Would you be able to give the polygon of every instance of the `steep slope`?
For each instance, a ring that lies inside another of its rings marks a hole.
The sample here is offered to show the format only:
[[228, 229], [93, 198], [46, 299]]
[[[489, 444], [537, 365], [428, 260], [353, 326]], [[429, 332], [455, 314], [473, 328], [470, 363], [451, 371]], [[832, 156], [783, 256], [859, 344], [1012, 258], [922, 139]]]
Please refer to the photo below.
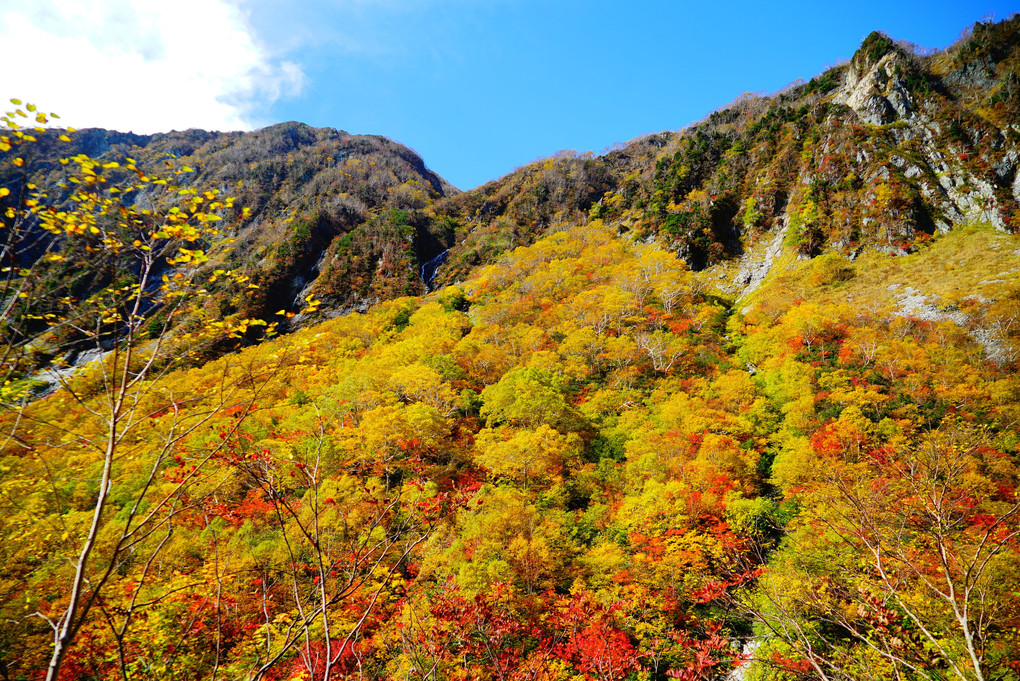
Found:
[[[207, 678], [212, 668], [225, 678], [457, 678], [717, 678], [739, 660], [735, 644], [758, 641], [754, 678], [795, 681], [816, 667], [848, 679], [930, 679], [929, 671], [955, 667], [963, 678], [1016, 679], [1020, 512], [1018, 339], [1008, 335], [1013, 360], [990, 363], [960, 316], [932, 320], [905, 308], [892, 279], [914, 286], [938, 277], [947, 291], [971, 285], [983, 248], [1004, 280], [979, 289], [1011, 303], [984, 309], [985, 320], [1016, 321], [1020, 303], [1019, 238], [986, 228], [955, 231], [910, 255], [796, 260], [770, 275], [745, 314], [731, 313], [674, 254], [597, 221], [558, 230], [510, 252], [458, 285], [422, 297], [391, 300], [137, 387], [140, 415], [119, 443], [90, 584], [103, 596], [68, 653], [69, 678], [148, 677]], [[0, 419], [8, 438], [0, 460], [3, 522], [0, 663], [14, 677], [43, 669], [54, 620], [69, 600], [67, 585], [95, 503], [103, 404], [97, 367], [59, 392]]]
[[[0, 672], [11, 678], [41, 677], [74, 598], [90, 605], [67, 640], [61, 678], [294, 679], [719, 679], [742, 661], [738, 649], [757, 650], [747, 679], [1020, 679], [1020, 236], [1014, 232], [1016, 40], [1020, 19], [984, 27], [946, 53], [917, 58], [876, 33], [850, 63], [776, 97], [743, 99], [683, 133], [653, 135], [600, 157], [563, 156], [534, 164], [476, 190], [414, 205], [392, 203], [406, 182], [385, 184], [360, 224], [330, 244], [308, 292], [347, 305], [337, 277], [365, 276], [363, 295], [393, 295], [385, 258], [439, 228], [452, 250], [439, 275], [461, 283], [315, 323], [182, 371], [140, 373], [146, 358], [108, 356], [76, 373], [52, 396], [27, 402], [5, 384], [0, 422]], [[278, 255], [287, 221], [254, 189], [247, 199], [264, 222], [235, 217], [240, 240]], [[311, 187], [327, 169], [271, 186], [289, 210], [332, 194]], [[364, 270], [364, 253], [382, 254]]]
[[[467, 236], [451, 253], [451, 262], [477, 263], [494, 250], [528, 242], [549, 225], [583, 219], [586, 213], [643, 236], [659, 238], [697, 269], [733, 260], [778, 238], [808, 257], [831, 249], [852, 257], [868, 247], [896, 253], [909, 253], [915, 241], [972, 221], [987, 221], [1000, 230], [1013, 231], [1020, 222], [1017, 168], [1020, 157], [1018, 74], [1020, 20], [1014, 18], [999, 24], [977, 24], [969, 36], [947, 50], [924, 56], [876, 32], [866, 39], [851, 61], [772, 97], [745, 96], [682, 132], [651, 135], [599, 157], [556, 157], [527, 166], [499, 181], [442, 202], [437, 209], [454, 217]], [[761, 278], [749, 262], [735, 283], [742, 286]], [[463, 268], [450, 267], [448, 281], [463, 275]]]
[[976, 25], [969, 36], [945, 51], [922, 55], [877, 33], [868, 37], [850, 62], [773, 96], [746, 96], [681, 132], [652, 134], [599, 156], [566, 152], [529, 165], [474, 190], [458, 193], [428, 170], [417, 155], [385, 139], [287, 123], [251, 133], [186, 132], [147, 137], [96, 130], [78, 132], [69, 146], [44, 133], [25, 176], [4, 175], [0, 183], [14, 190], [28, 178], [55, 187], [61, 156], [84, 152], [109, 160], [133, 154], [144, 167], [155, 168], [167, 160], [196, 169], [193, 183], [218, 186], [236, 195], [251, 214], [233, 219], [228, 228], [239, 239], [228, 264], [245, 269], [262, 287], [255, 296], [223, 295], [223, 311], [265, 318], [280, 308], [296, 311], [309, 292], [322, 300], [321, 316], [363, 308], [367, 302], [426, 290], [420, 267], [450, 249], [433, 283], [437, 286], [464, 278], [471, 269], [558, 226], [599, 217], [621, 229], [660, 240], [697, 270], [725, 262], [732, 295], [763, 278], [769, 244], [788, 244], [807, 257], [830, 249], [851, 257], [868, 248], [907, 254], [917, 240], [977, 220], [1011, 232], [1020, 221], [1017, 118], [1020, 113], [1018, 19]]
[[[132, 158], [145, 173], [187, 168], [182, 185], [218, 189], [236, 197], [237, 213], [223, 216], [228, 222], [225, 229], [236, 241], [224, 264], [245, 271], [261, 288], [240, 298], [223, 292], [222, 313], [269, 319], [277, 309], [300, 310], [304, 287], [326, 269], [329, 273], [328, 301], [337, 311], [365, 305], [367, 301], [424, 291], [417, 268], [450, 245], [448, 234], [428, 217], [427, 209], [435, 199], [457, 191], [430, 171], [414, 152], [383, 137], [354, 135], [331, 129], [316, 129], [297, 123], [283, 123], [249, 133], [211, 133], [197, 130], [145, 136], [91, 129], [75, 132], [68, 143], [57, 139], [60, 130], [36, 133], [37, 142], [19, 151], [27, 161], [20, 167], [5, 163], [0, 184], [19, 196], [27, 183], [35, 183], [59, 202], [68, 190], [59, 186], [68, 179], [59, 159], [83, 153], [106, 163]], [[129, 175], [112, 173], [111, 182]]]

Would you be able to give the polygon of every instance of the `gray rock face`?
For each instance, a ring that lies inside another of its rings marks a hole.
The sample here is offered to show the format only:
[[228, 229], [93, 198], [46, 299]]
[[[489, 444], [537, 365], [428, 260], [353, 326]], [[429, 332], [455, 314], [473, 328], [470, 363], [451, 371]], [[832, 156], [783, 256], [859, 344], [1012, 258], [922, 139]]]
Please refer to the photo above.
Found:
[[928, 322], [950, 321], [962, 328], [982, 347], [986, 358], [990, 361], [999, 364], [1014, 361], [1020, 353], [1020, 349], [1009, 342], [1008, 331], [997, 324], [983, 326], [979, 325], [967, 315], [955, 308], [946, 309], [939, 306], [939, 297], [934, 295], [925, 295], [916, 289], [908, 286], [899, 290], [900, 284], [893, 284], [888, 287], [893, 292], [897, 305], [896, 316], [909, 317]]
[[942, 80], [948, 85], [965, 88], [970, 87], [977, 87], [987, 90], [995, 86], [995, 65], [989, 57], [982, 61], [972, 61], [967, 63], [946, 75]]
[[889, 53], [861, 73], [853, 63], [846, 73], [844, 83], [837, 93], [836, 101], [848, 106], [856, 112], [863, 122], [873, 125], [884, 125], [899, 119], [905, 119], [911, 117], [914, 111], [914, 103], [907, 89], [894, 74], [900, 71], [902, 57], [895, 53]]
[[94, 362], [102, 361], [109, 352], [102, 349], [97, 348], [74, 355], [66, 356], [62, 362], [55, 363], [31, 376], [30, 378], [47, 384], [37, 391], [33, 399], [44, 397], [54, 393], [64, 385], [78, 371]]
[[[899, 144], [911, 139], [924, 162], [919, 167], [897, 155], [890, 158], [891, 165], [903, 169], [906, 179], [915, 181], [918, 192], [934, 204], [939, 213], [931, 217], [937, 229], [947, 231], [955, 224], [974, 221], [991, 223], [996, 229], [1008, 231], [1010, 227], [1005, 210], [996, 197], [995, 188], [988, 178], [977, 176], [954, 158], [947, 158], [940, 128], [912, 98], [901, 76], [912, 67], [902, 53], [893, 50], [872, 63], [867, 60], [855, 58], [846, 72], [841, 87], [836, 91], [835, 100], [851, 108], [865, 124], [886, 125], [898, 121], [908, 123], [889, 131]], [[954, 88], [981, 88], [986, 90], [996, 85], [994, 64], [987, 60], [969, 62], [944, 77], [944, 83]], [[1013, 196], [1020, 201], [1020, 156], [1012, 149], [991, 167], [998, 179], [1011, 186]], [[950, 145], [951, 157], [964, 152]], [[888, 170], [885, 176], [876, 179], [888, 180]]]
[[752, 292], [762, 283], [771, 270], [776, 260], [781, 254], [784, 240], [789, 230], [789, 215], [783, 215], [782, 224], [764, 250], [756, 252], [749, 251], [745, 253], [740, 262], [740, 268], [732, 283], [743, 288], [739, 297], [743, 297]]
[[725, 677], [725, 681], [744, 681], [746, 678], [753, 664], [757, 661], [754, 656], [763, 641], [760, 637], [745, 642], [741, 650], [744, 660], [736, 665]]

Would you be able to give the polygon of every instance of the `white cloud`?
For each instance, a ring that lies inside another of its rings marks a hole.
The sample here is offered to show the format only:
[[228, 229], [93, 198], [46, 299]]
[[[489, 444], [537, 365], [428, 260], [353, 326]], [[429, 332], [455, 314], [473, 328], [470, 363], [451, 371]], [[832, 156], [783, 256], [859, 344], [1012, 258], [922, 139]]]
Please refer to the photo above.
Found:
[[220, 130], [250, 129], [265, 122], [259, 118], [276, 99], [298, 95], [306, 81], [299, 65], [278, 59], [258, 38], [241, 8], [228, 0], [49, 0], [44, 3], [25, 3], [0, 11], [0, 41], [7, 59], [0, 81], [0, 102], [12, 96], [35, 103], [42, 109], [59, 113], [64, 124], [79, 128], [95, 126], [140, 133], [197, 128]]

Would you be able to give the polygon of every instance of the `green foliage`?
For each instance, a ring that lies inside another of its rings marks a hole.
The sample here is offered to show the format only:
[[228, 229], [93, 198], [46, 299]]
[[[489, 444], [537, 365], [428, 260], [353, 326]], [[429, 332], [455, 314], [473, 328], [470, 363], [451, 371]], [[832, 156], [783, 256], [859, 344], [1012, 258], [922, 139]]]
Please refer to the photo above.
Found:
[[[20, 348], [11, 355], [0, 458], [1, 616], [0, 666], [11, 679], [43, 675], [54, 636], [46, 624], [66, 609], [76, 560], [97, 516], [95, 569], [82, 584], [98, 585], [103, 601], [84, 616], [64, 672], [82, 678], [637, 679], [724, 677], [734, 662], [735, 642], [753, 632], [762, 643], [749, 678], [803, 679], [816, 668], [846, 678], [1015, 677], [1017, 621], [1018, 356], [1016, 236], [984, 226], [918, 239], [942, 215], [926, 202], [924, 153], [896, 126], [862, 126], [854, 111], [831, 101], [842, 67], [773, 97], [745, 97], [684, 132], [648, 136], [598, 158], [565, 153], [475, 190], [447, 197], [391, 143], [287, 124], [254, 134], [231, 152], [239, 173], [274, 187], [263, 199], [246, 187], [260, 234], [234, 221], [252, 259], [217, 253], [212, 233], [176, 246], [169, 264], [203, 278], [229, 260], [247, 268], [259, 290], [215, 281], [195, 300], [193, 325], [176, 329], [165, 306], [140, 319], [139, 357], [112, 356], [69, 372], [65, 389], [27, 403], [33, 365], [61, 355], [60, 339], [44, 333], [50, 303], [71, 292], [90, 310], [123, 314], [122, 294], [138, 283], [127, 259], [111, 256], [94, 279], [73, 277], [77, 261], [44, 263], [45, 278], [12, 272], [7, 291], [33, 286]], [[109, 458], [102, 447], [105, 376], [134, 376], [165, 328], [182, 334], [170, 350], [184, 354], [204, 332], [243, 333], [258, 322], [220, 319], [239, 309], [297, 311], [277, 285], [299, 275], [312, 294], [293, 332], [189, 368], [169, 359], [128, 390], [137, 413]], [[992, 168], [1008, 151], [980, 141], [1002, 110], [973, 113], [991, 94], [943, 99], [941, 77], [967, 54], [914, 58], [874, 33], [855, 56], [856, 69], [896, 51], [885, 77], [899, 79], [968, 159], [949, 154], [1005, 196]], [[771, 241], [788, 218], [791, 241], [754, 293], [736, 301], [727, 258]], [[462, 283], [423, 296], [418, 259], [452, 245], [444, 276]], [[224, 139], [177, 137], [187, 155], [210, 162]], [[99, 347], [113, 347], [118, 320], [99, 325]], [[319, 302], [350, 312], [314, 324]], [[130, 181], [105, 160], [92, 171]], [[126, 550], [104, 554], [134, 527]], [[148, 155], [166, 142], [159, 138], [139, 147]], [[3, 208], [28, 209], [3, 195]]]
[[618, 462], [624, 461], [625, 457], [625, 446], [627, 437], [625, 433], [612, 433], [600, 435], [589, 445], [586, 455], [590, 460], [596, 463], [605, 459], [609, 459]]
[[840, 86], [841, 79], [843, 75], [843, 70], [837, 67], [834, 67], [827, 70], [821, 75], [811, 79], [807, 85], [808, 92], [818, 92], [822, 94], [830, 92]]
[[491, 425], [508, 424], [518, 426], [565, 425], [570, 417], [570, 409], [564, 395], [566, 384], [564, 380], [547, 369], [535, 368], [517, 368], [507, 373], [494, 385], [485, 388], [481, 394], [483, 404], [480, 414]]
[[859, 58], [863, 60], [863, 65], [868, 66], [872, 65], [879, 61], [882, 57], [896, 49], [894, 43], [888, 36], [881, 32], [877, 31], [873, 31], [864, 40], [855, 55], [855, 59]]

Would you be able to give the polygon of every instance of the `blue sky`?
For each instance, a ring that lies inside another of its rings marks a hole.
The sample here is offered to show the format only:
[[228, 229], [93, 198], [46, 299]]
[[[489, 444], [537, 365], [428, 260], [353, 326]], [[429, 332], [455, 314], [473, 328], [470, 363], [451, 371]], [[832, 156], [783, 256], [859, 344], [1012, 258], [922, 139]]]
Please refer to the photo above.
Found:
[[[746, 92], [774, 92], [798, 78], [807, 79], [850, 56], [871, 29], [930, 48], [953, 43], [967, 25], [990, 16], [1005, 18], [1017, 8], [1000, 1], [820, 3], [478, 0], [307, 0], [301, 4], [271, 0], [179, 0], [169, 4], [142, 0], [54, 0], [41, 9], [24, 5], [0, 9], [0, 41], [32, 56], [28, 76], [0, 76], [0, 90], [59, 111], [72, 126], [94, 125], [145, 132], [190, 127], [242, 129], [288, 120], [390, 137], [415, 149], [435, 172], [465, 190], [562, 149], [595, 152], [645, 133], [682, 128]], [[74, 91], [67, 65], [87, 58], [114, 71], [111, 87], [97, 89], [91, 82]]]

